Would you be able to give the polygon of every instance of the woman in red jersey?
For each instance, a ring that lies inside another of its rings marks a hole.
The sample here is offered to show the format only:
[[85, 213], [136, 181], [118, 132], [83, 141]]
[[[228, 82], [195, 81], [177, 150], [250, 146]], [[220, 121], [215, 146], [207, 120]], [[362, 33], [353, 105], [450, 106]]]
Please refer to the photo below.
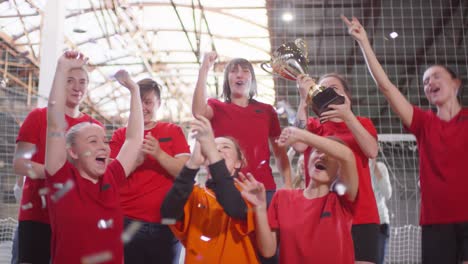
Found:
[[121, 239], [123, 228], [123, 217], [119, 202], [118, 186], [125, 184], [126, 177], [133, 170], [143, 135], [143, 118], [138, 86], [131, 80], [127, 72], [119, 71], [116, 75], [116, 79], [131, 92], [131, 97], [129, 123], [125, 143], [116, 159], [109, 163], [110, 148], [103, 128], [95, 124], [87, 122], [78, 124], [72, 127], [67, 133], [64, 126], [65, 104], [65, 91], [62, 87], [66, 84], [65, 73], [73, 69], [83, 67], [87, 61], [83, 54], [70, 51], [59, 58], [57, 68], [49, 98], [47, 117], [47, 130], [45, 164], [46, 186], [50, 191], [48, 198], [51, 227], [52, 231], [51, 256], [51, 263], [87, 263], [95, 259], [99, 259], [101, 263], [123, 263], [123, 247]]
[[[16, 141], [17, 145], [15, 150], [13, 162], [13, 168], [15, 173], [20, 176], [18, 181], [21, 187], [24, 178], [24, 185], [22, 189], [21, 202], [18, 218], [18, 226], [17, 239], [12, 243], [18, 243], [17, 252], [13, 252], [13, 256], [18, 255], [15, 261], [21, 263], [50, 264], [50, 252], [51, 232], [48, 209], [48, 204], [46, 198], [48, 191], [45, 185], [45, 173], [44, 168], [46, 145], [47, 113], [48, 107], [34, 109], [30, 112], [20, 127]], [[100, 122], [94, 119], [90, 116], [80, 111], [80, 105], [85, 97], [89, 79], [86, 70], [82, 68], [74, 68], [70, 70], [62, 72], [66, 78], [66, 81], [60, 89], [64, 89], [65, 107], [65, 116], [63, 122], [66, 129], [82, 122], [92, 122], [103, 126]]]
[[[320, 77], [318, 84], [334, 90], [345, 97], [345, 103], [340, 105], [330, 105], [330, 110], [323, 113], [317, 118], [312, 118], [307, 119], [307, 108], [306, 100], [308, 88], [315, 84], [314, 80], [307, 75], [303, 75], [298, 78], [298, 82], [300, 98], [296, 122], [297, 126], [304, 128], [307, 120], [307, 130], [315, 134], [322, 136], [332, 136], [337, 137], [344, 141], [350, 149], [354, 152], [359, 178], [359, 194], [356, 198], [354, 212], [352, 232], [355, 250], [355, 258], [357, 263], [376, 263], [378, 260], [378, 250], [377, 245], [380, 222], [374, 194], [372, 188], [368, 163], [368, 159], [376, 156], [378, 151], [377, 138], [377, 132], [372, 122], [369, 118], [354, 115], [351, 108], [351, 93], [349, 85], [346, 80], [341, 75], [334, 73], [329, 73]], [[304, 151], [305, 161], [309, 156], [312, 149], [302, 142], [294, 144], [294, 148], [300, 152]], [[305, 171], [307, 184], [310, 179], [307, 169]]]
[[[325, 138], [294, 127], [284, 129], [278, 141], [279, 145], [288, 145], [299, 141], [315, 148], [306, 163], [311, 178], [309, 183], [305, 189], [285, 190], [280, 190], [276, 192], [268, 209], [266, 209], [265, 187], [249, 175], [238, 183], [243, 190], [241, 194], [255, 206], [256, 226], [256, 239], [260, 253], [267, 257], [274, 254], [279, 243], [280, 263], [334, 263], [349, 264], [354, 263], [354, 250], [351, 229], [353, 213], [353, 204], [358, 192], [358, 175], [353, 152], [337, 138]], [[333, 183], [336, 187], [335, 191], [331, 190]]]
[[416, 136], [418, 145], [421, 193], [421, 200], [420, 223], [422, 227], [422, 263], [468, 263], [468, 217], [466, 187], [468, 183], [468, 176], [466, 172], [466, 164], [468, 164], [468, 109], [462, 107], [457, 97], [461, 89], [461, 81], [452, 70], [445, 66], [439, 65], [433, 65], [426, 69], [423, 75], [424, 92], [428, 101], [436, 107], [436, 113], [430, 110], [423, 110], [419, 107], [412, 105], [389, 79], [376, 57], [368, 38], [365, 29], [354, 16], [351, 21], [342, 15], [342, 19], [348, 28], [349, 33], [358, 43], [363, 53], [369, 70], [379, 89], [386, 98], [394, 112], [399, 116], [404, 126]]
[[[195, 116], [200, 115], [209, 119], [213, 128], [215, 137], [230, 136], [238, 141], [245, 154], [247, 161], [247, 166], [241, 171], [252, 173], [261, 182], [265, 184], [268, 198], [271, 199], [276, 187], [271, 168], [269, 164], [270, 158], [270, 148], [271, 144], [279, 171], [284, 180], [284, 187], [291, 188], [291, 177], [290, 164], [285, 149], [274, 144], [274, 140], [280, 135], [281, 131], [277, 115], [272, 106], [256, 101], [253, 97], [257, 94], [255, 74], [252, 65], [249, 61], [240, 58], [231, 60], [226, 67], [224, 73], [223, 95], [224, 101], [213, 99], [206, 100], [206, 83], [208, 72], [213, 65], [218, 55], [214, 52], [206, 53], [200, 69], [196, 88], [194, 94], [192, 106], [192, 112]], [[251, 129], [255, 123], [255, 132]]]

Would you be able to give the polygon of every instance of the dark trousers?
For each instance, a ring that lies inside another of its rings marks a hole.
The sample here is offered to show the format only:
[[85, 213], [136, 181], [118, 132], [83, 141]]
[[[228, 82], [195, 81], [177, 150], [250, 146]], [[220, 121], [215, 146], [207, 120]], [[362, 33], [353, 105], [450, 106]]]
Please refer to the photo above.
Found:
[[386, 247], [389, 237], [389, 228], [390, 228], [388, 224], [381, 224], [379, 229], [378, 238], [378, 260], [377, 264], [383, 264], [384, 262], [385, 257], [386, 253]]
[[50, 256], [51, 250], [50, 246], [51, 242], [51, 229], [49, 224], [45, 224], [40, 222], [30, 221], [19, 221], [18, 232], [18, 251], [19, 263], [46, 264], [50, 264]]
[[[151, 264], [155, 263], [168, 264], [172, 264], [175, 255], [174, 246], [177, 242], [168, 226], [155, 223], [150, 223], [141, 221], [137, 221], [143, 224], [141, 227], [133, 237], [131, 241], [124, 245], [124, 252], [125, 264], [137, 264], [146, 263]], [[137, 220], [126, 218], [124, 218], [124, 226], [127, 227], [132, 222]]]

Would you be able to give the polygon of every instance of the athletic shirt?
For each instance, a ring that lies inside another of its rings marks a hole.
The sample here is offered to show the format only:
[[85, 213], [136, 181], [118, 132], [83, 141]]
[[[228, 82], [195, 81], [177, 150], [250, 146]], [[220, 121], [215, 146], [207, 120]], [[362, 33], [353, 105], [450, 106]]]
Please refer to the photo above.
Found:
[[222, 207], [218, 202], [214, 193], [205, 187], [195, 185], [184, 207], [184, 218], [180, 221], [170, 227], [174, 234], [186, 248], [185, 263], [220, 263], [227, 264], [250, 263], [259, 263], [256, 254], [255, 248], [250, 236], [254, 236], [255, 224], [255, 217], [252, 209], [248, 203], [247, 220], [234, 219], [227, 215]]
[[429, 110], [425, 111], [413, 105], [413, 116], [409, 130], [416, 137], [419, 154], [420, 182], [421, 190], [421, 202], [420, 225], [468, 222], [468, 197], [467, 193], [468, 183], [468, 173], [467, 169], [468, 159], [468, 109], [464, 108], [455, 116], [449, 121], [441, 120], [436, 114]]
[[[155, 158], [150, 155], [145, 155], [144, 163], [138, 166], [127, 179], [126, 183], [119, 189], [120, 193], [120, 200], [124, 215], [134, 219], [141, 220], [146, 222], [161, 223], [160, 208], [165, 196], [172, 186], [174, 179], [159, 163]], [[182, 130], [180, 127], [174, 124], [163, 122], [157, 122], [155, 127], [144, 132], [145, 135], [149, 133], [158, 140], [161, 149], [169, 155], [175, 157], [182, 155], [190, 155], [190, 150]], [[126, 128], [120, 128], [114, 132], [110, 143], [111, 151], [111, 157], [115, 158], [118, 154], [125, 140]]]
[[[123, 244], [121, 238], [123, 230], [123, 215], [119, 203], [118, 186], [125, 182], [125, 172], [119, 160], [115, 160], [108, 165], [104, 174], [96, 184], [82, 177], [74, 166], [67, 161], [57, 173], [51, 175], [46, 172], [46, 185], [51, 192], [48, 196], [50, 221], [52, 231], [51, 248], [51, 263], [84, 263], [85, 257], [102, 254], [112, 255], [110, 260], [98, 263], [123, 263]], [[59, 193], [69, 186], [68, 182], [73, 182], [73, 187], [60, 197]], [[59, 197], [54, 201], [54, 197]]]
[[270, 158], [269, 139], [279, 137], [281, 130], [277, 114], [271, 105], [265, 104], [252, 99], [246, 107], [242, 107], [232, 103], [226, 102], [222, 102], [216, 99], [209, 99], [208, 104], [213, 110], [214, 115], [210, 121], [214, 132], [215, 137], [230, 136], [237, 140], [244, 154], [248, 164], [241, 171], [245, 173], [250, 172], [254, 176], [256, 180], [264, 184], [266, 190], [275, 190], [276, 186], [270, 165]]
[[354, 248], [351, 234], [352, 218], [352, 203], [343, 196], [338, 196], [335, 192], [331, 192], [325, 196], [313, 199], [308, 199], [304, 197], [303, 190], [287, 190], [281, 189], [276, 192], [272, 199], [271, 205], [268, 210], [268, 219], [271, 228], [277, 231], [277, 235], [279, 239], [280, 264], [287, 264], [292, 263], [349, 264], [354, 263]]
[[[16, 141], [18, 143], [19, 141], [34, 144], [36, 147], [36, 153], [31, 157], [31, 161], [43, 164], [45, 163], [45, 154], [47, 125], [47, 108], [36, 108], [29, 113], [20, 128]], [[49, 219], [46, 199], [44, 194], [41, 198], [38, 191], [45, 187], [45, 183], [44, 179], [33, 179], [26, 177], [24, 184], [18, 219], [20, 221], [34, 221], [49, 224]], [[67, 129], [81, 122], [92, 122], [102, 126], [102, 124], [88, 115], [83, 114], [78, 118], [74, 118], [64, 115], [68, 126]]]
[[[372, 187], [368, 162], [368, 158], [361, 149], [351, 132], [344, 122], [333, 122], [329, 121], [321, 124], [319, 120], [314, 118], [309, 118], [307, 129], [313, 133], [322, 136], [334, 136], [343, 140], [346, 144], [353, 152], [356, 160], [356, 164], [359, 177], [359, 190], [354, 203], [354, 215], [353, 224], [379, 224], [380, 222], [375, 198]], [[358, 116], [357, 119], [362, 125], [373, 137], [377, 139], [377, 132], [371, 120], [367, 118]], [[307, 162], [304, 162], [305, 170], [306, 187], [310, 180], [309, 172], [307, 168]], [[308, 147], [304, 153], [304, 160], [308, 161], [311, 153], [312, 148]]]

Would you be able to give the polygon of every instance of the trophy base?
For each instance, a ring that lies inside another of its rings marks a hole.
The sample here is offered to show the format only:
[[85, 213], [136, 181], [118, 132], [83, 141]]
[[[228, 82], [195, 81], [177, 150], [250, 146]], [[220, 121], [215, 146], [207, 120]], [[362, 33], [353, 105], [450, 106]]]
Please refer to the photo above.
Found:
[[319, 116], [324, 112], [331, 110], [328, 106], [332, 104], [344, 104], [345, 100], [344, 96], [342, 96], [336, 93], [334, 89], [330, 88], [329, 87], [312, 98], [312, 110], [317, 114], [315, 115]]

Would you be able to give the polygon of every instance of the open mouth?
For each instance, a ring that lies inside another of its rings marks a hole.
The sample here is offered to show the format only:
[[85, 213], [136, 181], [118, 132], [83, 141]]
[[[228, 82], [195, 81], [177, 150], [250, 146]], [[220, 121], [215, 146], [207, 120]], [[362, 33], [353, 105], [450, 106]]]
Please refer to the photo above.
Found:
[[96, 160], [97, 163], [101, 165], [104, 165], [106, 161], [106, 158], [104, 157], [97, 157]]
[[440, 91], [440, 88], [435, 88], [431, 90], [431, 93], [436, 93]]
[[315, 168], [318, 170], [326, 170], [326, 166], [322, 163], [321, 162], [317, 162], [316, 164], [315, 162]]
[[244, 81], [238, 81], [237, 80], [236, 85], [244, 85]]

